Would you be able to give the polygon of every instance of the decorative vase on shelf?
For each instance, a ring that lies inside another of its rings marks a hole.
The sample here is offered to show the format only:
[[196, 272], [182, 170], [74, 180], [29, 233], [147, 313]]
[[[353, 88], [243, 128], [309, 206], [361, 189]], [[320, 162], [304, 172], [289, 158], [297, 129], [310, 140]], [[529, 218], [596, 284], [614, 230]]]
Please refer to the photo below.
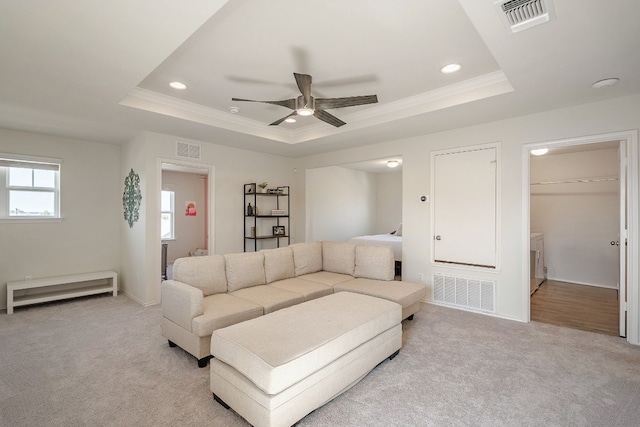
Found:
[[261, 193], [265, 193], [267, 192], [267, 188], [268, 184], [267, 182], [262, 182], [264, 183], [258, 184], [258, 191]]

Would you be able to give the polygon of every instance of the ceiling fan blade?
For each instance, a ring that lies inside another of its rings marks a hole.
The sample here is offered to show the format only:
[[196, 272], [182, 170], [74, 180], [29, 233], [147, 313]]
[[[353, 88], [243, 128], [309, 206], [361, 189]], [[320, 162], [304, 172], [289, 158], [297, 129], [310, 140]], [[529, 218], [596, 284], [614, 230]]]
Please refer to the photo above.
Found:
[[237, 98], [232, 98], [232, 101], [255, 102], [259, 103], [263, 103], [281, 106], [295, 110], [296, 106], [296, 101], [295, 99], [291, 99], [279, 101], [271, 101], [253, 100]]
[[269, 126], [276, 126], [280, 124], [288, 118], [297, 115], [297, 112], [294, 110], [292, 113], [284, 117], [269, 124]]
[[346, 123], [329, 113], [323, 110], [317, 109], [316, 109], [314, 113], [314, 116], [319, 119], [323, 121], [336, 127], [339, 127], [345, 125]]
[[303, 97], [305, 103], [305, 107], [313, 108], [310, 104], [311, 100], [311, 90], [312, 76], [305, 74], [294, 73], [294, 76], [299, 89]]
[[377, 103], [377, 95], [369, 95], [367, 96], [360, 96], [337, 98], [316, 98], [315, 101], [316, 108], [324, 109], [339, 108], [363, 105]]

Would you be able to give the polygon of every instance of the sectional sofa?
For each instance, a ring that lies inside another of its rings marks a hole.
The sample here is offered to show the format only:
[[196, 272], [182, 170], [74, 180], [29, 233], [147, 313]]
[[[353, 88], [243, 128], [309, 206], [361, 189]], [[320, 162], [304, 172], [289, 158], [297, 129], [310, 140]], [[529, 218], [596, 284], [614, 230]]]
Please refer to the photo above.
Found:
[[421, 309], [421, 300], [426, 294], [426, 286], [416, 283], [394, 280], [394, 256], [391, 248], [383, 246], [361, 246], [346, 242], [323, 241], [293, 244], [287, 247], [245, 253], [181, 258], [175, 261], [173, 268], [173, 279], [162, 282], [162, 333], [172, 347], [179, 346], [197, 358], [199, 367], [205, 367], [210, 357], [210, 344], [213, 331], [307, 301], [338, 292], [345, 291], [377, 297], [398, 303], [402, 308], [402, 319], [410, 318]]

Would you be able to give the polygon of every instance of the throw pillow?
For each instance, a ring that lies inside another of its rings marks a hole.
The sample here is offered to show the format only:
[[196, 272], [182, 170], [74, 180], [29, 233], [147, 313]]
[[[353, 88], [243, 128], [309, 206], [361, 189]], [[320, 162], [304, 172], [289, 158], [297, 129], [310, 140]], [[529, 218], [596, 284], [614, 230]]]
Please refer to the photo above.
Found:
[[355, 267], [354, 276], [357, 278], [365, 278], [369, 279], [390, 281], [394, 279], [395, 271], [395, 265], [394, 256], [392, 248], [385, 246], [357, 246], [355, 254]]
[[322, 269], [326, 271], [343, 274], [353, 275], [355, 262], [355, 251], [356, 245], [346, 242], [342, 242], [322, 241]]
[[173, 265], [173, 279], [200, 289], [203, 291], [204, 296], [227, 292], [227, 284], [225, 270], [225, 259], [220, 255], [215, 255], [211, 256], [205, 256], [178, 258]]
[[277, 281], [294, 277], [294, 263], [293, 252], [290, 247], [285, 247], [281, 248], [261, 250], [264, 255], [265, 276], [267, 284]]
[[232, 292], [244, 288], [261, 285], [265, 285], [264, 253], [258, 252], [250, 252], [248, 253], [236, 253], [223, 255], [225, 260], [228, 292]]

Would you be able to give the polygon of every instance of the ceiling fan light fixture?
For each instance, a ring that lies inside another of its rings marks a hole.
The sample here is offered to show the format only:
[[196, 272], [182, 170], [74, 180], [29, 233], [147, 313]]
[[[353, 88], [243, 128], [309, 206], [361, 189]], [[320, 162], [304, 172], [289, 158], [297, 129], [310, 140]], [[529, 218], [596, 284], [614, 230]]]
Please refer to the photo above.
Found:
[[314, 114], [314, 110], [310, 108], [301, 108], [297, 110], [296, 109], [297, 114], [301, 116], [310, 116]]
[[388, 160], [387, 162], [387, 166], [390, 168], [394, 168], [398, 166], [399, 165], [399, 161], [397, 160]]

